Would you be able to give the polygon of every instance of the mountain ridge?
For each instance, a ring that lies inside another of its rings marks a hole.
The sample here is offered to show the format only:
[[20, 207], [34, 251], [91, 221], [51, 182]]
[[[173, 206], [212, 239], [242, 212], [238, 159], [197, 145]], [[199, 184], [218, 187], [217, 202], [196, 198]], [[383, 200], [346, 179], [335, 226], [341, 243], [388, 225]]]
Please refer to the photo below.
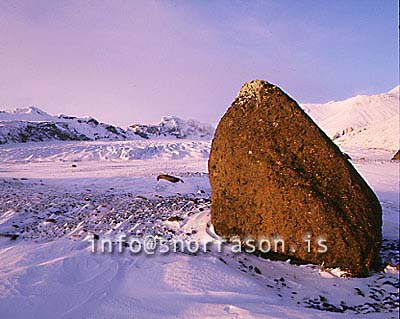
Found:
[[333, 101], [323, 104], [305, 103], [301, 105], [306, 112], [325, 132], [328, 136], [341, 146], [363, 148], [372, 148], [392, 150], [398, 150], [400, 146], [399, 138], [400, 134], [399, 91], [400, 86], [397, 86], [388, 92], [372, 95], [357, 95], [342, 101]]
[[135, 124], [125, 129], [109, 124], [100, 122], [92, 117], [85, 117], [81, 118], [62, 114], [58, 115], [52, 115], [35, 106], [23, 108], [19, 108], [9, 111], [0, 111], [0, 144], [60, 140], [76, 140], [80, 141], [101, 140], [114, 140], [112, 141], [125, 140], [172, 138], [183, 139], [187, 138], [200, 139], [211, 139], [213, 134], [214, 129], [211, 125], [202, 123], [193, 119], [185, 120], [175, 116], [164, 116], [159, 123], [155, 125]]
[[[7, 111], [0, 111], [0, 144], [15, 142], [24, 142], [62, 140], [124, 140], [147, 139], [198, 139], [211, 140], [215, 129], [212, 125], [203, 123], [192, 119], [184, 120], [176, 116], [164, 116], [158, 124], [142, 124], [136, 123], [125, 129], [109, 124], [100, 122], [92, 117], [79, 117], [64, 115], [51, 115], [36, 106], [25, 107]], [[333, 101], [326, 103], [305, 103], [299, 104], [304, 110], [338, 146], [349, 148], [380, 149], [396, 151], [400, 148], [400, 128], [399, 95], [400, 85], [387, 92], [373, 95], [357, 95], [341, 101]]]

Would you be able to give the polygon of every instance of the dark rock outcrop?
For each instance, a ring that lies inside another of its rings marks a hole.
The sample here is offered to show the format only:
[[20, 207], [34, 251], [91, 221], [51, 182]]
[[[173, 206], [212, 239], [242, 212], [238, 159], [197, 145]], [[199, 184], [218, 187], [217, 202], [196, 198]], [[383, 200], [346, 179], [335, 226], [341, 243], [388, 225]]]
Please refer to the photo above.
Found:
[[183, 183], [185, 182], [181, 179], [180, 178], [165, 174], [162, 174], [157, 176], [157, 181], [162, 180], [164, 180], [174, 183], [182, 182]]
[[[380, 205], [374, 193], [339, 149], [305, 113], [294, 100], [277, 87], [264, 81], [250, 81], [244, 85], [232, 105], [220, 121], [213, 140], [209, 162], [209, 170], [212, 193], [211, 220], [218, 234], [229, 239], [238, 235], [243, 241], [248, 237], [258, 240], [265, 237], [273, 244], [275, 238], [280, 238], [285, 242], [277, 249], [278, 253], [301, 261], [322, 264], [327, 267], [339, 267], [350, 272], [354, 276], [367, 276], [370, 270], [380, 268], [379, 252], [382, 240], [381, 236], [382, 214]], [[327, 252], [321, 252], [325, 249], [317, 243], [318, 238], [327, 246]]]
[[72, 127], [67, 124], [62, 122], [58, 123], [50, 122], [19, 122], [9, 122], [5, 125], [0, 127], [0, 144], [10, 143], [11, 142], [18, 143], [33, 142], [57, 140], [64, 141], [68, 140], [73, 141], [84, 141], [89, 140], [89, 138]]

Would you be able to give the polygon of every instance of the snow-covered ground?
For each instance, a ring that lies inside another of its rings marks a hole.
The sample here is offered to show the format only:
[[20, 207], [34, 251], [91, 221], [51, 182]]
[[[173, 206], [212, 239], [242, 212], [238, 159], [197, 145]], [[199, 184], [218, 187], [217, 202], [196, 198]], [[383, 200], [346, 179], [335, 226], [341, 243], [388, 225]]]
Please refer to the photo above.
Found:
[[208, 159], [210, 147], [210, 141], [192, 140], [186, 140], [179, 142], [175, 140], [153, 140], [149, 141], [145, 140], [131, 141], [107, 142], [103, 141], [89, 142], [54, 142], [50, 144], [36, 143], [21, 143], [16, 146], [6, 147], [2, 147], [0, 155], [0, 162], [9, 163], [16, 163], [20, 162], [25, 163], [47, 162], [48, 163], [62, 161], [66, 162], [99, 160], [103, 161], [134, 160], [158, 159], [162, 160], [192, 158]]
[[[397, 318], [399, 312], [398, 271], [390, 266], [368, 278], [342, 278], [337, 270], [326, 269], [313, 265], [294, 265], [287, 262], [271, 261], [249, 254], [234, 254], [227, 248], [220, 254], [216, 248], [221, 239], [214, 234], [210, 221], [210, 189], [207, 172], [207, 164], [210, 142], [193, 140], [149, 141], [102, 142], [48, 142], [1, 145], [0, 153], [0, 318], [245, 318]], [[386, 263], [398, 264], [399, 164], [389, 161], [392, 151], [344, 149], [353, 159], [354, 164], [379, 196], [384, 212], [384, 247], [381, 252]], [[185, 240], [212, 241], [206, 253], [192, 254], [188, 252], [149, 255], [141, 254], [130, 254], [128, 248], [122, 253], [91, 253], [91, 238], [114, 237], [121, 233], [133, 234], [137, 236], [154, 235], [173, 241], [179, 239]], [[173, 174], [183, 179], [184, 183], [157, 182], [156, 176], [161, 173]]]

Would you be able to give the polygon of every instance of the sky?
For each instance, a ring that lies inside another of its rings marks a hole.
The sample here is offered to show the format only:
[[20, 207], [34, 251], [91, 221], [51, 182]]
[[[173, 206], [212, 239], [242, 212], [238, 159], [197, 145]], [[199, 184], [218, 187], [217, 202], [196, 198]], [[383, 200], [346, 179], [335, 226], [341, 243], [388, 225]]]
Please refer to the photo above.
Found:
[[319, 103], [348, 98], [357, 94], [374, 94], [388, 91], [399, 84], [399, 29], [397, 0], [319, 0], [209, 1], [205, 0], [175, 1], [58, 1], [54, 0], [16, 1], [0, 0], [0, 110], [35, 105], [50, 113], [83, 116], [90, 115], [102, 121], [125, 127], [134, 123], [157, 123], [163, 115], [175, 115], [185, 119], [194, 118], [203, 122], [216, 124], [230, 105], [245, 82], [254, 79], [262, 79], [277, 85], [300, 103], [310, 102]]

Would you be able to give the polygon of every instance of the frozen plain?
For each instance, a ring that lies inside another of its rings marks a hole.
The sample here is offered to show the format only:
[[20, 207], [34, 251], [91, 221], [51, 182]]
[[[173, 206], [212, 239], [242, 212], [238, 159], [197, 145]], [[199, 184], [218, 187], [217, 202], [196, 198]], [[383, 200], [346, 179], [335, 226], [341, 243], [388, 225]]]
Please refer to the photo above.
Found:
[[[204, 254], [173, 253], [149, 256], [142, 254], [132, 255], [128, 252], [108, 254], [91, 253], [89, 239], [96, 235], [113, 235], [123, 232], [138, 234], [154, 234], [172, 239], [176, 238], [219, 241], [209, 222], [210, 209], [207, 164], [210, 142], [192, 140], [101, 142], [51, 142], [1, 145], [0, 150], [0, 235], [16, 234], [12, 241], [9, 236], [0, 236], [0, 318], [7, 318], [397, 318], [399, 310], [398, 270], [390, 266], [368, 278], [342, 278], [338, 270], [326, 269], [313, 265], [293, 265], [287, 262], [266, 260], [250, 254], [219, 253], [213, 249]], [[383, 150], [344, 149], [352, 158], [353, 163], [379, 197], [384, 213], [384, 260], [398, 264], [399, 198], [399, 164], [389, 160], [393, 153]], [[167, 173], [181, 177], [185, 183], [172, 184], [155, 181], [159, 173]], [[175, 221], [167, 221], [172, 216], [182, 217]]]

